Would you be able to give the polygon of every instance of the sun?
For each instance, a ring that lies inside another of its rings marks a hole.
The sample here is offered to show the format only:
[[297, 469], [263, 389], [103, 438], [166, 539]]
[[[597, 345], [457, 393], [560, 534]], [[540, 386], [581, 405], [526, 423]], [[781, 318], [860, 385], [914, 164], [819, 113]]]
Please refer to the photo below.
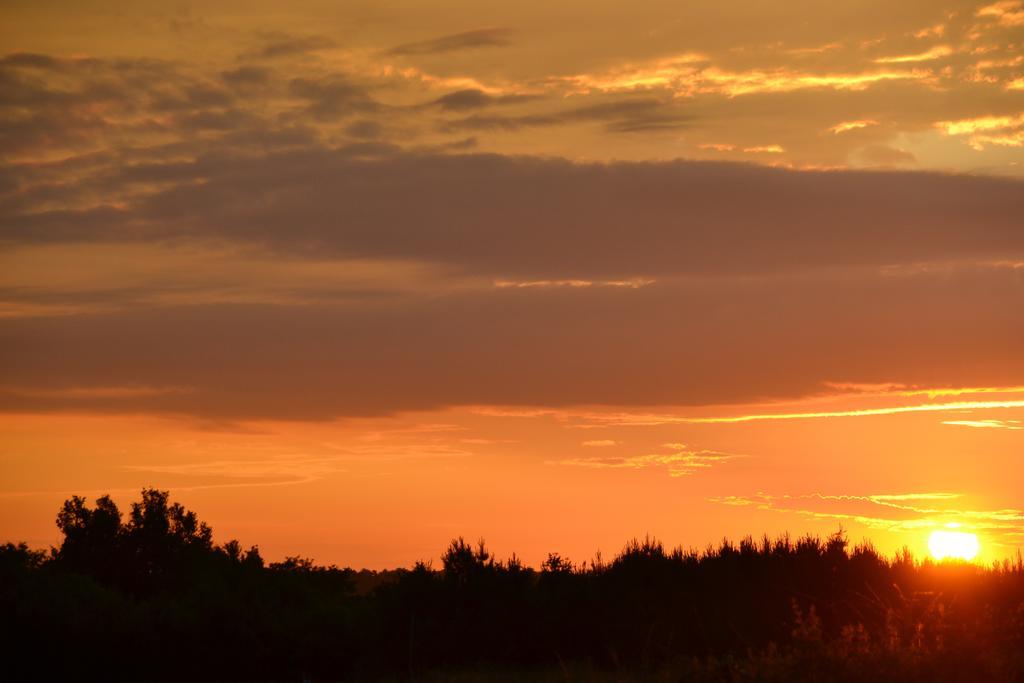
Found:
[[937, 560], [951, 559], [969, 561], [976, 557], [980, 548], [978, 539], [975, 534], [955, 530], [957, 525], [948, 525], [952, 530], [937, 530], [931, 533], [928, 543], [929, 549], [933, 557]]

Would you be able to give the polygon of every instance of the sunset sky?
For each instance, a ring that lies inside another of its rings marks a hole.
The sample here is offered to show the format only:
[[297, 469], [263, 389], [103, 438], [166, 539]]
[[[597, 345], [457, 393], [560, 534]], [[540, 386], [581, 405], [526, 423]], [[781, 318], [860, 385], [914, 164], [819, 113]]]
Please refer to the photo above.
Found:
[[0, 538], [46, 547], [59, 539], [53, 520], [62, 499], [108, 493], [126, 507], [144, 485], [166, 489], [213, 526], [217, 540], [257, 544], [268, 559], [297, 554], [340, 565], [384, 569], [438, 557], [452, 536], [485, 537], [496, 553], [536, 565], [554, 550], [580, 562], [649, 533], [672, 545], [701, 548], [726, 536], [848, 532], [851, 540], [926, 554], [928, 533], [955, 523], [979, 536], [983, 562], [1009, 557], [1024, 541], [1024, 1], [522, 1], [517, 3], [298, 0], [294, 2], [12, 2], [0, 10]]

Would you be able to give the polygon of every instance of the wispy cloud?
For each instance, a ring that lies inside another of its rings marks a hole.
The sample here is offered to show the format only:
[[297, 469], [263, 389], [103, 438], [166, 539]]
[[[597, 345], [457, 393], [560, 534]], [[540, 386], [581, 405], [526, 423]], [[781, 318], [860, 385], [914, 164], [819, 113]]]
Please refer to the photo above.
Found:
[[780, 154], [785, 152], [785, 150], [781, 145], [775, 144], [768, 145], [759, 145], [746, 147], [742, 150], [747, 153], [751, 153], [760, 154], [764, 153], [773, 154]]
[[666, 446], [677, 448], [672, 452], [620, 457], [616, 456], [602, 457], [574, 458], [550, 461], [546, 464], [605, 469], [632, 469], [665, 468], [670, 477], [678, 477], [687, 476], [722, 463], [749, 456], [709, 450], [689, 450], [682, 444], [666, 444]]
[[[297, 485], [310, 483], [348, 472], [355, 466], [363, 470], [368, 466], [406, 461], [460, 458], [473, 455], [473, 451], [446, 442], [441, 438], [408, 442], [380, 442], [372, 432], [350, 443], [321, 442], [316, 447], [320, 451], [314, 455], [298, 454], [268, 454], [264, 457], [234, 458], [210, 458], [198, 462], [176, 463], [129, 464], [122, 466], [128, 471], [181, 478], [173, 483], [174, 490], [190, 490], [211, 488]], [[445, 425], [436, 425], [437, 430], [431, 429], [432, 425], [422, 425], [411, 428], [390, 430], [389, 434], [396, 436], [444, 431]], [[499, 442], [485, 439], [457, 439], [456, 443], [472, 446]]]
[[934, 124], [944, 135], [955, 136], [968, 136], [968, 143], [976, 150], [982, 150], [988, 145], [1011, 147], [1017, 147], [1024, 146], [1024, 113], [1019, 113], [1015, 115], [991, 115], [957, 120], [941, 121]]
[[727, 143], [702, 143], [697, 145], [699, 149], [721, 152], [729, 152], [738, 151], [746, 153], [761, 154], [781, 154], [786, 151], [781, 145], [775, 144], [747, 146], [743, 147], [738, 145]]
[[963, 498], [963, 494], [947, 492], [925, 492], [863, 495], [814, 493], [798, 495], [783, 494], [778, 495], [759, 492], [753, 495], [732, 495], [708, 498], [712, 502], [728, 506], [751, 507], [765, 511], [793, 514], [815, 519], [831, 519], [856, 523], [872, 529], [896, 532], [910, 532], [942, 527], [952, 522], [972, 530], [988, 532], [996, 540], [1005, 535], [1019, 533], [1024, 526], [1024, 511], [1014, 508], [983, 510], [958, 508], [948, 505]]
[[736, 145], [728, 143], [702, 143], [697, 145], [699, 149], [709, 150], [723, 152], [734, 151], [738, 148]]
[[44, 388], [0, 386], [0, 394], [6, 393], [11, 395], [32, 398], [75, 400], [87, 401], [101, 399], [133, 399], [191, 393], [195, 388], [186, 386], [81, 386], [54, 388]]
[[736, 423], [769, 420], [792, 420], [849, 417], [864, 417], [923, 412], [945, 412], [969, 410], [1015, 408], [1024, 407], [1024, 400], [1007, 400], [1003, 401], [965, 401], [931, 404], [925, 404], [829, 411], [754, 414], [718, 417], [702, 417], [680, 418], [676, 421], [687, 423]]
[[912, 35], [917, 38], [940, 37], [945, 33], [946, 28], [944, 24], [939, 23], [932, 26], [926, 27], [915, 32]]
[[1024, 126], [1024, 112], [1014, 115], [993, 115], [948, 121], [941, 121], [934, 124], [941, 130], [949, 135], [964, 135], [997, 130], [1004, 130]]
[[850, 131], [878, 125], [878, 121], [871, 119], [844, 121], [836, 124], [828, 129], [831, 132], [835, 134], [839, 134]]
[[880, 383], [874, 384], [842, 382], [826, 382], [825, 386], [835, 389], [844, 394], [884, 397], [888, 396], [903, 397], [926, 396], [931, 399], [946, 396], [979, 395], [990, 394], [1019, 394], [1024, 393], [1024, 386], [1001, 386], [983, 387], [979, 386], [961, 387], [938, 387], [916, 386], [897, 383]]
[[610, 287], [635, 289], [653, 284], [655, 280], [647, 278], [633, 278], [626, 280], [598, 280], [598, 281], [578, 279], [536, 280], [496, 280], [493, 285], [497, 288], [516, 288], [520, 289], [531, 288], [577, 288]]
[[301, 36], [275, 35], [268, 37], [265, 43], [256, 48], [244, 53], [244, 57], [255, 58], [272, 59], [302, 54], [330, 48], [335, 46], [334, 41], [326, 36]]
[[917, 62], [929, 61], [952, 55], [956, 52], [951, 46], [945, 45], [939, 45], [933, 47], [926, 51], [907, 55], [901, 55], [877, 58], [873, 61], [880, 64]]
[[[188, 490], [212, 488], [297, 485], [314, 482], [327, 476], [346, 471], [339, 464], [339, 457], [283, 457], [282, 458], [222, 460], [182, 464], [125, 465], [125, 470], [163, 475], [175, 475], [186, 477], [183, 485], [176, 485], [175, 490]], [[189, 484], [189, 479], [198, 483]]]
[[990, 17], [994, 18], [1002, 25], [1011, 27], [1024, 26], [1024, 4], [1018, 0], [1004, 0], [983, 7], [976, 11], [976, 16], [981, 17]]
[[983, 420], [955, 420], [943, 421], [943, 424], [976, 428], [984, 428], [1014, 430], [1024, 430], [1024, 426], [1021, 425], [1021, 420], [981, 419]]
[[725, 416], [696, 417], [670, 413], [614, 412], [550, 410], [535, 412], [535, 414], [553, 416], [563, 420], [576, 419], [580, 421], [570, 426], [581, 428], [620, 426], [644, 427], [677, 424], [723, 424], [778, 420], [801, 420], [867, 417], [912, 413], [935, 412], [959, 412], [986, 409], [1003, 409], [1024, 407], [1024, 400], [1008, 400], [1004, 401], [965, 401], [949, 403], [911, 405], [843, 410], [786, 412], [745, 414]]
[[433, 39], [402, 44], [389, 50], [387, 54], [396, 55], [425, 55], [445, 53], [462, 50], [487, 47], [499, 47], [508, 45], [510, 41], [511, 30], [504, 28], [484, 28], [448, 35]]
[[711, 65], [709, 56], [699, 53], [684, 53], [679, 55], [599, 73], [579, 74], [561, 79], [574, 92], [610, 92], [653, 89], [667, 89], [682, 97], [690, 97], [700, 94], [721, 94], [731, 97], [761, 93], [784, 93], [812, 89], [847, 90], [864, 90], [876, 84], [888, 81], [929, 81], [935, 77], [929, 70], [882, 70], [838, 73], [832, 72], [816, 73], [782, 68], [771, 70], [754, 69], [739, 71], [724, 69]]
[[[475, 414], [504, 417], [547, 418], [563, 423], [565, 427], [577, 429], [594, 429], [612, 427], [647, 427], [686, 424], [739, 423], [766, 420], [796, 420], [865, 417], [924, 412], [947, 412], [960, 413], [986, 409], [1007, 409], [1024, 407], [1024, 399], [1009, 398], [1002, 400], [943, 402], [858, 409], [778, 412], [715, 416], [694, 416], [681, 413], [561, 408], [538, 408], [507, 406], [472, 406], [468, 409]], [[893, 399], [920, 396], [931, 397], [1002, 394], [1009, 395], [1024, 394], [1024, 387], [946, 387], [942, 388], [916, 387], [893, 383], [871, 384], [825, 383], [839, 392], [833, 395], [812, 395], [803, 400], [812, 404], [828, 401]], [[685, 447], [680, 444], [673, 444], [681, 449]]]

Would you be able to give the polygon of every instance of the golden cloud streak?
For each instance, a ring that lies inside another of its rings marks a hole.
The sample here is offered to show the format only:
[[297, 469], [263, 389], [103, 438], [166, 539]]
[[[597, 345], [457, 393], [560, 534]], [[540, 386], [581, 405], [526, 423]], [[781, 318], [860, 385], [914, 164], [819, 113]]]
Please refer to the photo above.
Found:
[[996, 60], [981, 60], [974, 65], [974, 68], [980, 70], [995, 69], [1018, 66], [1024, 63], [1024, 54], [1013, 58]]
[[976, 12], [976, 16], [983, 17], [991, 17], [996, 18], [1001, 25], [1013, 27], [1016, 26], [1024, 26], [1024, 4], [1017, 0], [1004, 0], [981, 8]]
[[[691, 475], [698, 471], [710, 468], [717, 464], [750, 456], [725, 453], [709, 450], [679, 450], [669, 454], [651, 454], [621, 457], [607, 457], [573, 458], [546, 462], [545, 464], [583, 467], [599, 469], [644, 469], [654, 467], [666, 467], [669, 476], [674, 478]], [[666, 446], [683, 446], [683, 444], [666, 444]]]
[[[974, 510], [923, 508], [899, 503], [909, 501], [947, 501], [961, 498], [963, 494], [946, 492], [926, 493], [860, 495], [832, 495], [817, 493], [802, 495], [772, 495], [759, 492], [752, 496], [739, 496], [733, 495], [708, 498], [710, 502], [731, 506], [754, 507], [760, 510], [794, 514], [819, 519], [835, 519], [852, 521], [871, 528], [897, 532], [913, 531], [947, 525], [953, 519], [967, 528], [996, 530], [1007, 535], [1020, 533], [1020, 524], [1024, 519], [1024, 511], [1016, 509]], [[908, 519], [902, 519], [840, 511], [809, 509], [806, 504], [799, 505], [799, 501], [820, 501], [826, 503], [866, 503], [913, 513], [921, 516]]]
[[935, 37], [942, 36], [945, 32], [945, 27], [942, 23], [929, 27], [925, 28], [913, 33], [913, 36], [917, 38], [923, 38], [935, 36]]
[[[655, 426], [677, 424], [723, 424], [773, 420], [792, 420], [879, 416], [909, 413], [940, 412], [957, 412], [990, 409], [1007, 409], [1024, 407], [1024, 400], [1013, 399], [996, 401], [964, 401], [828, 411], [809, 411], [751, 414], [716, 417], [695, 417], [661, 413], [608, 412], [577, 412], [551, 409], [532, 411], [528, 416], [545, 416], [567, 421], [571, 418], [581, 419], [585, 423], [570, 426], [584, 429], [613, 426]], [[927, 395], [956, 395], [964, 393], [1023, 393], [1024, 387], [1002, 388], [930, 390], [869, 394], [864, 395], [873, 397]], [[845, 395], [838, 395], [827, 399], [841, 398]], [[523, 412], [514, 414], [527, 416]]]
[[865, 120], [858, 120], [841, 122], [827, 129], [834, 134], [839, 134], [853, 130], [865, 128], [869, 126], [873, 126], [878, 125], [878, 121], [869, 119]]
[[699, 53], [684, 53], [640, 65], [630, 65], [601, 74], [580, 74], [561, 79], [575, 86], [577, 92], [594, 90], [605, 92], [659, 87], [664, 88], [674, 88], [684, 79], [690, 78], [700, 71], [692, 65], [709, 61], [709, 56]]
[[917, 62], [934, 60], [954, 54], [955, 50], [951, 47], [947, 45], [938, 45], [924, 52], [908, 55], [904, 55], [878, 58], [873, 61], [880, 64]]
[[1024, 131], [1017, 131], [1017, 132], [1000, 135], [978, 135], [972, 136], [970, 143], [972, 147], [978, 150], [983, 149], [985, 145], [992, 145], [1008, 147], [1020, 147], [1024, 146]]
[[602, 74], [581, 74], [552, 80], [569, 84], [572, 93], [627, 91], [658, 88], [672, 90], [677, 97], [688, 97], [700, 94], [723, 94], [730, 97], [758, 93], [782, 93], [808, 89], [863, 90], [879, 82], [895, 80], [931, 81], [934, 77], [930, 70], [886, 70], [861, 73], [837, 73], [815, 74], [784, 69], [767, 70], [730, 71], [711, 66], [700, 66], [709, 59], [703, 54], [687, 53], [677, 56], [648, 63], [610, 71]]
[[800, 55], [809, 54], [821, 54], [839, 49], [843, 47], [843, 44], [839, 42], [832, 42], [830, 43], [813, 47], [797, 48], [793, 48], [785, 50], [786, 54]]
[[955, 396], [977, 394], [1015, 394], [1024, 393], [1024, 386], [992, 387], [923, 388], [909, 387], [905, 385], [892, 383], [874, 384], [865, 384], [834, 382], [829, 382], [825, 384], [832, 388], [855, 394], [878, 396], [897, 396], [901, 397], [926, 396], [933, 399], [942, 396]]
[[943, 412], [986, 409], [1024, 408], [1024, 400], [1008, 400], [1006, 401], [964, 401], [934, 404], [921, 404], [917, 405], [830, 411], [789, 413], [774, 413], [721, 417], [693, 418], [679, 418], [679, 422], [699, 424], [710, 423], [735, 423], [770, 420], [788, 420], [842, 417], [865, 417], [922, 412]]
[[940, 121], [933, 125], [947, 135], [954, 136], [965, 135], [969, 136], [969, 145], [980, 152], [987, 145], [1010, 147], [1024, 147], [1024, 113], [1013, 116], [989, 116], [951, 121]]
[[983, 420], [956, 420], [942, 421], [944, 425], [965, 426], [975, 428], [990, 428], [1012, 430], [1024, 430], [1024, 426], [1021, 426], [1020, 420], [1007, 420], [985, 419]]
[[720, 92], [732, 97], [740, 95], [768, 92], [781, 93], [806, 89], [863, 90], [880, 82], [896, 80], [928, 80], [932, 78], [931, 72], [924, 70], [898, 71], [883, 71], [855, 74], [810, 74], [780, 70], [768, 72], [756, 70], [744, 72], [732, 72], [711, 68], [701, 73], [702, 79], [711, 85], [696, 88], [696, 92]]
[[560, 287], [575, 288], [606, 287], [628, 288], [635, 289], [650, 285], [656, 281], [652, 279], [635, 278], [627, 280], [613, 280], [595, 281], [579, 279], [521, 281], [498, 280], [493, 283], [496, 288], [556, 288]]
[[752, 146], [741, 148], [733, 144], [725, 143], [703, 143], [698, 145], [699, 149], [709, 150], [721, 152], [741, 151], [745, 153], [762, 153], [779, 154], [784, 153], [785, 149], [780, 145], [777, 144]]
[[[680, 424], [733, 423], [767, 420], [791, 420], [839, 417], [868, 417], [894, 414], [928, 412], [959, 412], [989, 409], [1008, 409], [1024, 407], [1024, 399], [984, 401], [958, 401], [830, 411], [809, 411], [750, 414], [718, 417], [697, 417], [666, 413], [646, 413], [618, 411], [600, 411], [591, 409], [541, 408], [475, 405], [466, 407], [475, 414], [498, 417], [549, 418], [563, 423], [567, 429], [594, 429], [610, 427], [638, 427]], [[903, 398], [921, 396], [932, 398], [950, 396], [1000, 394], [1024, 394], [1024, 386], [995, 387], [923, 388], [907, 387], [901, 384], [867, 384], [830, 383], [826, 385], [843, 393], [804, 397], [806, 401], [836, 400], [847, 398]], [[682, 449], [682, 444], [666, 444], [666, 447]]]
[[935, 126], [948, 135], [969, 135], [982, 132], [1013, 129], [1024, 125], [1024, 113], [1013, 116], [985, 116], [976, 118], [937, 122]]

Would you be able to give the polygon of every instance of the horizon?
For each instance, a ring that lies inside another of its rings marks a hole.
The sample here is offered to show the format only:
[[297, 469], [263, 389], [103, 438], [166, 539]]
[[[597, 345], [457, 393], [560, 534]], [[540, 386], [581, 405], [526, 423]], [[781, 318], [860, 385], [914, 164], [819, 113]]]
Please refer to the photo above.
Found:
[[[569, 557], [555, 549], [549, 549], [537, 563], [524, 562], [522, 556], [514, 551], [499, 557], [484, 537], [470, 538], [460, 535], [450, 538], [435, 556], [421, 558], [407, 566], [374, 568], [320, 562], [314, 557], [288, 555], [278, 558], [265, 558], [257, 542], [247, 548], [236, 539], [223, 538], [195, 511], [182, 506], [182, 513], [195, 515], [196, 523], [210, 531], [208, 551], [215, 555], [219, 553], [237, 553], [236, 561], [243, 560], [250, 553], [259, 558], [259, 566], [274, 569], [301, 567], [381, 574], [421, 570], [442, 572], [453, 549], [470, 549], [481, 564], [512, 570], [589, 572], [604, 571], [634, 554], [653, 555], [674, 561], [712, 559], [734, 552], [767, 555], [783, 550], [791, 554], [803, 545], [814, 549], [819, 554], [834, 546], [841, 548], [847, 558], [865, 554], [890, 566], [905, 563], [917, 568], [930, 566], [973, 567], [982, 571], [1019, 571], [1023, 561], [1020, 551], [1013, 557], [1002, 558], [987, 564], [979, 561], [974, 554], [960, 555], [955, 547], [943, 555], [947, 548], [936, 549], [932, 544], [937, 542], [941, 547], [949, 536], [963, 536], [957, 524], [946, 525], [953, 531], [937, 531], [929, 541], [929, 552], [922, 555], [916, 554], [906, 545], [887, 556], [878, 550], [868, 537], [854, 542], [842, 526], [827, 535], [808, 533], [795, 534], [785, 531], [775, 536], [748, 534], [738, 538], [724, 537], [701, 547], [668, 544], [649, 534], [629, 538], [615, 551], [606, 553], [599, 549], [585, 557]], [[109, 493], [92, 499], [76, 495], [64, 501], [62, 508], [66, 510], [69, 504], [80, 505], [88, 512], [113, 503], [113, 511], [119, 515], [118, 532], [122, 543], [131, 545], [132, 510], [153, 496], [173, 506], [180, 504], [171, 491], [143, 488], [139, 499], [120, 506]], [[61, 543], [45, 548], [33, 547], [24, 542], [7, 542], [6, 551], [13, 553], [28, 553], [41, 563], [51, 562], [63, 569], [69, 533], [63, 528], [58, 514]]]
[[166, 490], [213, 527], [218, 543], [234, 537], [272, 561], [298, 555], [328, 565], [387, 570], [438, 557], [452, 537], [485, 538], [494, 553], [538, 567], [549, 551], [582, 561], [649, 534], [671, 547], [702, 548], [726, 538], [845, 533], [889, 557], [905, 546], [918, 558], [974, 551], [979, 566], [1019, 557], [1024, 541], [1021, 449], [1024, 439], [1024, 0], [809, 3], [529, 2], [490, 7], [455, 0], [424, 6], [413, 2], [161, 3], [11, 2], [0, 9], [0, 537], [42, 549], [59, 543], [52, 513], [72, 495], [113, 497], [123, 510], [143, 486]]

